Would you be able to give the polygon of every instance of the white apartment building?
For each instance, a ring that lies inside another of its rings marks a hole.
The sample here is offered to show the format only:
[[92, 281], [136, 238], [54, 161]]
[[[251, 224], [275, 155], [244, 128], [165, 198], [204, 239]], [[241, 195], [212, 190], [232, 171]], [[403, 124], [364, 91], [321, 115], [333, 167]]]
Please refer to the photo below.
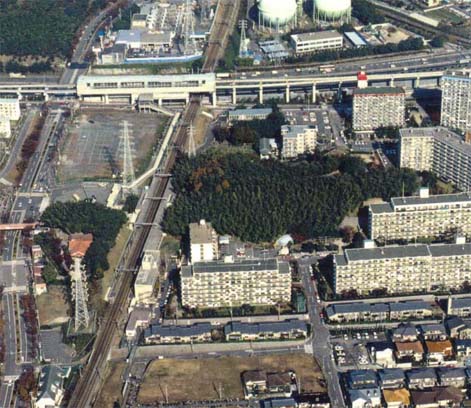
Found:
[[190, 255], [192, 263], [216, 260], [218, 256], [218, 237], [216, 231], [212, 228], [211, 223], [207, 223], [203, 219], [198, 223], [192, 223], [189, 225], [190, 245]]
[[10, 120], [6, 117], [4, 117], [0, 116], [0, 138], [10, 138], [11, 134], [11, 127]]
[[419, 196], [391, 198], [390, 203], [373, 204], [369, 206], [369, 218], [368, 227], [369, 239], [380, 240], [387, 242], [399, 240], [413, 241], [418, 238], [437, 238], [446, 234], [454, 233], [471, 238], [471, 194], [466, 193], [439, 195], [429, 195], [427, 188], [420, 190]]
[[390, 246], [375, 248], [346, 249], [343, 254], [334, 256], [334, 287], [336, 294], [353, 289], [357, 290], [359, 294], [366, 294], [377, 288], [386, 288], [389, 293], [409, 293], [415, 291], [430, 291], [436, 288], [459, 288], [463, 282], [471, 280], [471, 244], [461, 243], [457, 244], [449, 244]]
[[203, 262], [181, 267], [181, 287], [182, 305], [192, 307], [212, 307], [239, 306], [245, 304], [275, 304], [279, 302], [289, 302], [291, 297], [291, 276], [288, 262], [281, 262], [274, 258], [268, 259], [232, 260], [231, 257], [221, 261]]
[[412, 128], [400, 130], [400, 150], [399, 155], [401, 168], [410, 168], [419, 171], [430, 171], [446, 181], [451, 181], [461, 190], [466, 191], [471, 190], [471, 144], [467, 143], [457, 134], [443, 127], [437, 127], [433, 128]]
[[287, 159], [296, 157], [301, 154], [315, 151], [317, 140], [317, 132], [315, 127], [304, 125], [284, 125], [281, 127], [282, 145], [282, 158]]
[[398, 87], [367, 87], [363, 88], [356, 88], [353, 92], [353, 130], [356, 132], [364, 132], [369, 133], [380, 127], [393, 126], [403, 127], [405, 123], [405, 93], [403, 89]]
[[0, 117], [4, 117], [7, 118], [11, 121], [16, 121], [20, 119], [21, 113], [19, 99], [18, 97], [11, 98], [9, 97], [2, 97], [0, 100]]
[[296, 34], [291, 35], [291, 44], [295, 51], [295, 53], [299, 55], [312, 53], [323, 50], [330, 49], [337, 49], [343, 47], [343, 36], [335, 30], [327, 31]]
[[441, 108], [441, 125], [451, 128], [459, 129], [463, 131], [467, 131], [471, 130], [471, 71], [456, 72], [450, 73], [443, 76], [441, 82], [442, 95]]

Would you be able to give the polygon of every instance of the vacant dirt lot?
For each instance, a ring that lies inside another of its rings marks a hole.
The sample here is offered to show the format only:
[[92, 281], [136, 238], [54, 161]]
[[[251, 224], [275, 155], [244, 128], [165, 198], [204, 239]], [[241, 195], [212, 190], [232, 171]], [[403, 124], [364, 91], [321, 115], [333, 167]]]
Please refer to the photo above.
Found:
[[165, 393], [168, 392], [168, 401], [199, 400], [217, 399], [220, 388], [224, 398], [244, 398], [241, 380], [241, 375], [245, 370], [263, 369], [269, 372], [281, 372], [293, 370], [302, 378], [302, 391], [324, 391], [324, 387], [320, 383], [323, 377], [319, 367], [311, 356], [303, 353], [287, 354], [246, 357], [226, 357], [211, 359], [177, 360], [170, 359], [156, 360], [151, 363], [148, 368], [138, 396], [139, 402], [144, 404], [159, 401], [165, 401]]
[[116, 401], [118, 401], [121, 394], [122, 385], [122, 380], [121, 376], [126, 366], [126, 362], [121, 362], [117, 363], [112, 363], [108, 365], [107, 372], [105, 378], [104, 385], [94, 406], [106, 408], [111, 408]]
[[142, 166], [146, 167], [152, 154], [153, 147], [161, 136], [166, 117], [154, 114], [147, 114], [124, 110], [108, 108], [103, 110], [91, 109], [84, 109], [78, 112], [68, 128], [68, 133], [61, 143], [60, 149], [61, 153], [58, 171], [58, 176], [61, 182], [98, 178], [109, 178], [120, 173], [123, 165], [123, 150], [122, 137], [124, 130], [124, 121], [127, 124], [135, 172]]
[[51, 285], [48, 288], [48, 292], [37, 297], [37, 305], [39, 312], [40, 325], [51, 325], [63, 323], [68, 320], [68, 313], [69, 305], [66, 299], [65, 286]]

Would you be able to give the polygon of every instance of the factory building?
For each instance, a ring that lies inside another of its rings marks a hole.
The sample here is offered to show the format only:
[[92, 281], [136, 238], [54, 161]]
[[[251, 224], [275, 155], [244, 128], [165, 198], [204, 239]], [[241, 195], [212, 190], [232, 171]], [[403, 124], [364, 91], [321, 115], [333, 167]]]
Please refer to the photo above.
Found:
[[299, 55], [314, 53], [322, 50], [343, 48], [343, 36], [335, 30], [330, 31], [326, 31], [306, 33], [296, 34], [291, 35], [290, 40], [292, 46], [296, 54]]
[[433, 128], [412, 128], [400, 130], [400, 168], [410, 168], [419, 171], [431, 171], [444, 180], [453, 182], [458, 189], [468, 192], [471, 188], [471, 144], [466, 142], [457, 134], [443, 127], [437, 127]]
[[315, 150], [317, 139], [317, 132], [315, 128], [316, 127], [304, 125], [284, 125], [281, 127], [282, 145], [282, 158], [287, 159], [294, 158], [301, 154], [312, 152]]
[[471, 238], [471, 195], [466, 193], [439, 195], [429, 195], [428, 188], [420, 189], [419, 196], [391, 198], [390, 203], [373, 204], [369, 206], [369, 215], [368, 230], [370, 239], [388, 242], [400, 240], [411, 241], [421, 238], [436, 238], [455, 233]]
[[405, 122], [405, 93], [403, 89], [398, 87], [367, 87], [363, 88], [356, 88], [353, 92], [353, 130], [356, 132], [364, 132], [369, 133], [380, 127], [393, 126], [404, 126]]
[[208, 262], [201, 262], [191, 265], [183, 266], [181, 270], [181, 287], [182, 305], [190, 307], [210, 307], [239, 306], [245, 304], [262, 304], [271, 305], [281, 302], [289, 302], [291, 297], [291, 275], [288, 263], [279, 261], [275, 258], [265, 259], [256, 259], [234, 260], [227, 256], [224, 260]]
[[442, 95], [441, 106], [441, 125], [447, 127], [461, 130], [465, 132], [471, 131], [471, 72], [454, 72], [443, 75], [441, 82]]
[[21, 113], [19, 99], [18, 97], [0, 97], [0, 116], [8, 119], [11, 121], [16, 121], [20, 119]]
[[435, 289], [459, 288], [464, 282], [471, 280], [471, 244], [458, 240], [456, 244], [448, 244], [389, 246], [377, 248], [373, 247], [356, 249], [346, 249], [343, 254], [334, 256], [334, 284], [335, 292], [339, 294], [349, 290], [355, 290], [360, 294], [367, 294], [376, 289], [384, 288], [390, 294], [410, 293], [416, 291], [431, 291]]

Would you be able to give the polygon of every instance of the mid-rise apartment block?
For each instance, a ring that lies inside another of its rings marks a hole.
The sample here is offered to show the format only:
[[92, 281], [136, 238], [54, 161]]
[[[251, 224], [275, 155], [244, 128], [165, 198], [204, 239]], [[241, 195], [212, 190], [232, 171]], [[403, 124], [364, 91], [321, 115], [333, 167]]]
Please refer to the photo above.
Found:
[[334, 30], [329, 31], [325, 31], [305, 33], [295, 34], [291, 35], [290, 42], [294, 49], [295, 53], [299, 55], [313, 53], [323, 50], [330, 49], [337, 49], [343, 47], [343, 35]]
[[315, 127], [304, 125], [284, 125], [281, 127], [282, 145], [282, 158], [288, 159], [297, 157], [299, 155], [304, 153], [313, 152], [315, 149], [317, 141], [317, 132]]
[[471, 131], [471, 72], [463, 72], [446, 73], [442, 78], [441, 85], [442, 90], [441, 113], [441, 125], [451, 128], [459, 129], [463, 131]]
[[7, 118], [12, 121], [16, 121], [20, 118], [21, 114], [19, 99], [18, 97], [0, 97], [0, 117]]
[[375, 289], [384, 288], [390, 293], [410, 293], [414, 291], [430, 291], [436, 288], [459, 288], [464, 282], [471, 280], [471, 244], [461, 243], [459, 244], [449, 244], [390, 246], [375, 248], [345, 249], [344, 254], [334, 256], [334, 286], [336, 294], [354, 289], [360, 294], [367, 294]]
[[462, 236], [471, 237], [471, 194], [465, 193], [438, 195], [429, 195], [428, 188], [421, 189], [418, 196], [391, 198], [390, 202], [370, 205], [369, 210], [368, 231], [370, 239], [386, 242], [403, 240], [412, 241], [418, 238], [439, 238], [450, 234], [457, 233]]
[[410, 168], [419, 171], [430, 171], [446, 181], [453, 182], [460, 190], [467, 191], [471, 189], [471, 144], [466, 142], [457, 134], [443, 127], [437, 127], [433, 128], [409, 128], [400, 130], [400, 151], [399, 155], [401, 168]]
[[191, 259], [192, 263], [207, 261], [211, 261], [217, 259], [218, 253], [218, 237], [216, 232], [212, 227], [212, 225], [201, 219], [199, 223], [191, 223], [189, 226], [190, 243]]
[[275, 304], [279, 302], [289, 302], [291, 295], [291, 276], [288, 262], [281, 262], [274, 258], [268, 259], [255, 259], [235, 260], [228, 257], [224, 260], [208, 262], [201, 262], [191, 265], [183, 266], [181, 270], [181, 287], [182, 305], [192, 307], [212, 307], [239, 306], [245, 304]]
[[402, 127], [405, 123], [405, 93], [403, 89], [398, 87], [366, 87], [362, 88], [356, 88], [353, 92], [353, 130], [356, 132], [372, 132], [376, 129], [381, 127], [394, 126]]

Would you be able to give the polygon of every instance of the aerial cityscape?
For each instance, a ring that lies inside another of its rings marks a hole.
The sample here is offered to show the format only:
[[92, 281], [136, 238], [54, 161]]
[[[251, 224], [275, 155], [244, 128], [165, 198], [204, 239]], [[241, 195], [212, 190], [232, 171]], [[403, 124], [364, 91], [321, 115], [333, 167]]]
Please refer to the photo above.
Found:
[[1, 0], [0, 13], [0, 408], [134, 408], [471, 408], [471, 3], [457, 0]]

